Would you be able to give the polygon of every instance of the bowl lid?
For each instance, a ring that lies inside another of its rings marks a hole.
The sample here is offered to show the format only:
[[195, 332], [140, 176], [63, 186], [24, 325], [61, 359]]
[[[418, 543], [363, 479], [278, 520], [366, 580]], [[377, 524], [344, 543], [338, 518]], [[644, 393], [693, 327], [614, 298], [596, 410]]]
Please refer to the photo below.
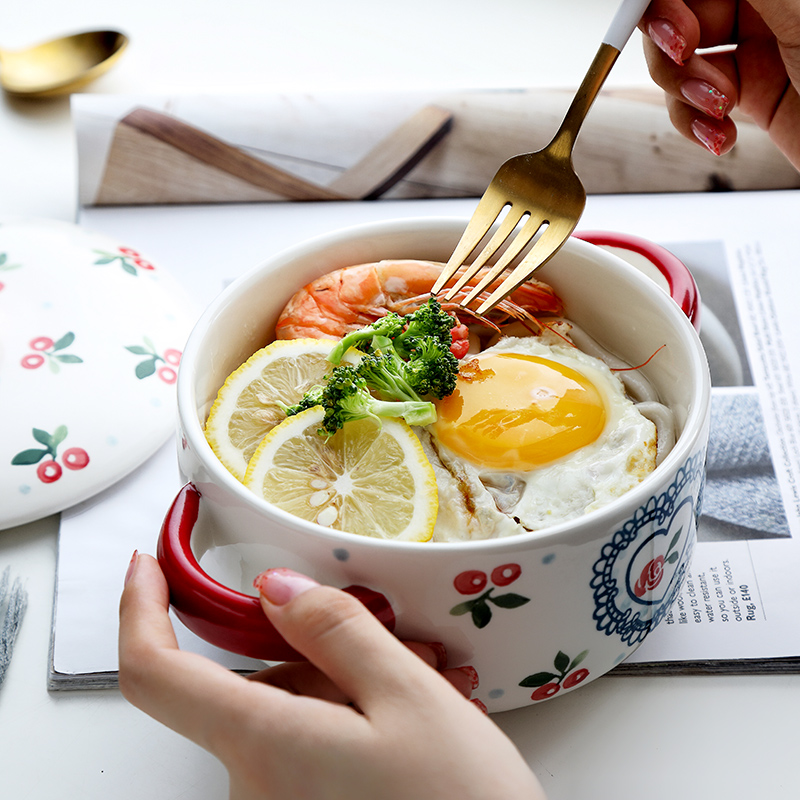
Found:
[[183, 346], [196, 315], [177, 283], [134, 249], [71, 224], [47, 219], [0, 219], [0, 484], [3, 500], [0, 506], [0, 529], [22, 524], [63, 510], [113, 484], [148, 458], [174, 432], [175, 383]]

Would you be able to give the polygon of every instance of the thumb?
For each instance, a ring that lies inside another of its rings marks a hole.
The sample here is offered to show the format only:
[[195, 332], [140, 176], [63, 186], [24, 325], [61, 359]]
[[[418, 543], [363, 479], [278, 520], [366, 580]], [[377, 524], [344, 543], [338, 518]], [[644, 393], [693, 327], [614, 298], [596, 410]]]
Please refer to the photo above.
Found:
[[775, 35], [789, 77], [796, 90], [800, 91], [800, 6], [795, 3], [791, 5], [784, 0], [749, 0], [750, 5], [756, 10], [770, 29]]
[[325, 674], [361, 709], [365, 710], [391, 698], [419, 692], [420, 688], [434, 679], [451, 688], [449, 683], [391, 634], [356, 598], [345, 592], [319, 584], [308, 577], [287, 569], [270, 569], [255, 580], [264, 612], [286, 641]]

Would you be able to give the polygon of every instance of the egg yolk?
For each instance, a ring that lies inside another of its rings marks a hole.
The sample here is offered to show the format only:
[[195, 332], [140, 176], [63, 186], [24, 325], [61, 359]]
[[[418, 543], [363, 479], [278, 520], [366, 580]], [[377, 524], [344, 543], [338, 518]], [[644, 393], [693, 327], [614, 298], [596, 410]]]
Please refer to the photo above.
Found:
[[471, 463], [494, 469], [527, 471], [557, 459], [595, 441], [604, 428], [606, 415], [602, 395], [584, 375], [565, 365], [536, 356], [503, 352], [478, 359], [478, 368], [462, 368], [455, 391], [438, 404], [437, 437], [446, 446]]

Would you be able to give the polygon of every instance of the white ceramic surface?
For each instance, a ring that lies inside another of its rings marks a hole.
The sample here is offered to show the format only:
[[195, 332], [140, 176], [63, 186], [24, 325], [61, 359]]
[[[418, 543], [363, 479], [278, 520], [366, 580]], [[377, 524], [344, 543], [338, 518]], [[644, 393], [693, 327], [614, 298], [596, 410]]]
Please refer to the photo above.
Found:
[[[500, 540], [445, 544], [394, 543], [339, 533], [291, 517], [249, 493], [219, 464], [202, 435], [202, 423], [220, 384], [248, 355], [271, 339], [274, 323], [286, 299], [300, 286], [332, 268], [387, 257], [443, 259], [452, 250], [465, 221], [428, 219], [378, 223], [324, 236], [279, 255], [233, 284], [205, 313], [188, 340], [177, 395], [183, 434], [181, 467], [201, 493], [198, 525], [204, 540], [192, 543], [198, 558], [209, 548], [237, 547], [237, 558], [222, 559], [213, 578], [243, 593], [254, 574], [268, 566], [290, 566], [334, 585], [360, 584], [384, 594], [397, 617], [397, 634], [404, 638], [444, 641], [453, 664], [472, 664], [481, 678], [476, 697], [494, 712], [560, 695], [603, 674], [630, 654], [665, 615], [683, 580], [693, 546], [707, 435], [710, 385], [705, 357], [695, 330], [673, 300], [637, 269], [597, 247], [581, 241], [570, 241], [539, 274], [563, 297], [568, 313], [603, 344], [632, 364], [644, 364], [664, 343], [666, 347], [642, 369], [674, 413], [680, 433], [676, 446], [654, 473], [616, 502], [571, 523]], [[183, 619], [192, 627], [194, 610]]]
[[101, 491], [138, 466], [166, 440], [174, 428], [175, 383], [183, 346], [196, 315], [175, 281], [132, 248], [67, 223], [33, 219], [0, 219], [0, 529], [16, 526], [62, 510]]

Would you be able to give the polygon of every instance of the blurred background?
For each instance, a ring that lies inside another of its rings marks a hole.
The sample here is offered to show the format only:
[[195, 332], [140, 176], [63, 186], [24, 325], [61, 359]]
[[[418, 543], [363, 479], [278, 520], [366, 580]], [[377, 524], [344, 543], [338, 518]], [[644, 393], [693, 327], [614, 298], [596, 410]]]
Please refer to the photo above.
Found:
[[[275, 0], [227, 0], [223, 3], [184, 0], [132, 3], [115, 0], [82, 0], [59, 4], [33, 0], [0, 9], [0, 48], [15, 49], [67, 33], [88, 29], [116, 28], [127, 34], [132, 43], [114, 68], [83, 91], [94, 93], [268, 92], [490, 88], [578, 87], [617, 6], [616, 0], [493, 0], [408, 0], [395, 4], [352, 0], [288, 3]], [[1, 96], [4, 120], [0, 130], [0, 174], [4, 175], [0, 214], [34, 214], [72, 220], [75, 215], [76, 160], [68, 100], [27, 101]], [[608, 79], [607, 87], [650, 86], [637, 32]]]

